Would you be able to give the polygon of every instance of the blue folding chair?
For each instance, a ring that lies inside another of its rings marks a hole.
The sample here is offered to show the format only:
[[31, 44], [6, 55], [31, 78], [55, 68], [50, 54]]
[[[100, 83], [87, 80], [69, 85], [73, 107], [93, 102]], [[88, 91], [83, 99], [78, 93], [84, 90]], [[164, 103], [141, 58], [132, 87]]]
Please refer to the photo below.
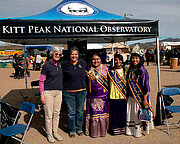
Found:
[[[20, 107], [14, 122], [13, 125], [7, 127], [0, 130], [0, 134], [5, 135], [3, 136], [11, 137], [21, 142], [21, 144], [26, 142], [23, 142], [27, 131], [30, 129], [29, 126], [33, 116], [35, 109], [35, 105], [31, 103], [26, 102], [22, 102], [24, 103], [21, 103]], [[28, 122], [27, 125], [23, 124], [16, 124], [17, 119], [20, 112], [21, 111], [25, 111], [23, 112], [29, 113], [31, 114]], [[16, 135], [19, 135], [17, 134], [22, 134], [22, 138], [21, 139], [16, 137]], [[7, 144], [8, 140], [8, 138], [6, 142]]]
[[163, 104], [163, 105], [165, 116], [166, 123], [168, 131], [168, 134], [170, 134], [169, 126], [178, 125], [180, 125], [180, 121], [177, 123], [168, 123], [167, 116], [165, 110], [168, 110], [171, 114], [176, 113], [180, 113], [180, 105], [165, 106], [163, 96], [169, 95], [168, 96], [180, 95], [180, 88], [175, 87], [171, 87], [169, 88], [165, 88], [161, 89], [161, 97]]

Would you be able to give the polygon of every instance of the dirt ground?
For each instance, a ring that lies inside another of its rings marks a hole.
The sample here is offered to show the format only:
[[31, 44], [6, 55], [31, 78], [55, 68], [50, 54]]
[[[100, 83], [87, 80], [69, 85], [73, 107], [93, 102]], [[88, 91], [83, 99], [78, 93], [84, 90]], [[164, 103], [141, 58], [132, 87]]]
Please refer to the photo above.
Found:
[[[89, 143], [98, 144], [115, 144], [119, 143], [130, 144], [175, 144], [180, 143], [180, 126], [174, 126], [170, 128], [171, 135], [167, 135], [167, 130], [165, 125], [157, 126], [152, 130], [150, 130], [150, 135], [144, 135], [140, 138], [135, 138], [131, 136], [122, 135], [112, 136], [109, 134], [106, 135], [106, 137], [92, 138], [88, 136], [83, 136], [81, 137], [77, 135], [74, 139], [69, 138], [67, 131], [67, 127], [66, 114], [64, 110], [62, 110], [61, 115], [60, 124], [58, 132], [62, 135], [64, 141], [55, 143], [70, 144], [70, 143], [77, 144], [91, 144]], [[10, 104], [15, 107], [19, 107], [20, 103], [23, 102], [22, 94], [24, 97], [28, 96], [28, 100], [33, 103], [36, 100], [33, 94], [30, 84], [31, 81], [38, 80], [40, 75], [40, 71], [31, 71], [31, 77], [27, 77], [27, 89], [26, 91], [25, 79], [14, 79], [13, 76], [14, 71], [13, 68], [0, 68], [0, 94], [2, 102], [6, 102]], [[29, 144], [47, 144], [46, 136], [44, 129], [44, 118], [43, 111], [36, 111], [31, 124], [31, 127], [25, 138], [25, 142]], [[180, 88], [180, 66], [176, 69], [170, 69], [170, 66], [161, 66], [161, 88], [166, 87], [172, 87], [172, 86]], [[158, 90], [157, 67], [154, 63], [150, 63], [150, 66], [145, 66], [149, 72], [150, 78], [150, 86], [151, 90], [150, 94], [150, 98], [152, 106], [155, 111], [156, 103], [156, 98]], [[18, 121], [27, 123], [27, 115], [22, 114], [22, 118]], [[169, 119], [172, 121], [178, 121], [180, 115], [176, 114], [173, 119]], [[180, 98], [175, 97], [176, 102], [174, 104], [180, 103]]]

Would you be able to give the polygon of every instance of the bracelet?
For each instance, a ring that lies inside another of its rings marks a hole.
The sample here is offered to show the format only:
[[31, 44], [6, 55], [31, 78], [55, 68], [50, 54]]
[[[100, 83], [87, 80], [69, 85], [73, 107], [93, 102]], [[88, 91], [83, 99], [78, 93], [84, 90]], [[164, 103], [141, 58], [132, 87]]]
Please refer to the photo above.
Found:
[[42, 94], [44, 94], [44, 92], [39, 93]]

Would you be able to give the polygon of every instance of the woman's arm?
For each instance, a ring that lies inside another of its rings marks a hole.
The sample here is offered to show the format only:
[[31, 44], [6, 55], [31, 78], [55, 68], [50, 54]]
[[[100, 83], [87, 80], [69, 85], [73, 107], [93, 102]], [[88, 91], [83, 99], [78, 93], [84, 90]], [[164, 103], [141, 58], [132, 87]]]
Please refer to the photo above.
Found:
[[148, 92], [144, 94], [143, 95], [144, 97], [143, 104], [146, 109], [148, 102], [147, 98], [148, 96]]
[[42, 74], [40, 76], [39, 84], [40, 92], [41, 100], [42, 104], [45, 104], [44, 89], [44, 82], [46, 79], [46, 75]]
[[149, 75], [146, 69], [144, 68], [143, 67], [141, 77], [142, 83], [141, 87], [143, 92], [143, 104], [146, 108], [147, 107], [148, 101], [148, 92], [150, 91], [149, 80]]

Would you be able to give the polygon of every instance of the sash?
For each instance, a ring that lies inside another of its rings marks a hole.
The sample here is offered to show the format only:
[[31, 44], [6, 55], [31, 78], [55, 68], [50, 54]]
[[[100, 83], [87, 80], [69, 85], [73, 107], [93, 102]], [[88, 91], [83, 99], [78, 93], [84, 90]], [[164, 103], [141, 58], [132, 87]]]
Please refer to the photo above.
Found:
[[95, 75], [85, 70], [86, 73], [94, 80], [100, 85], [104, 88], [105, 91], [109, 92], [108, 89], [108, 81], [106, 77], [100, 72], [95, 68], [93, 68], [93, 69], [95, 73]]
[[[122, 78], [116, 70], [114, 73], [110, 70], [106, 70], [108, 75], [110, 78], [110, 79], [114, 85], [124, 98], [124, 100], [125, 98], [127, 102], [127, 96], [126, 98], [127, 93], [126, 88], [126, 84], [124, 80]], [[115, 76], [116, 74], [116, 79], [118, 80], [115, 80]]]
[[[128, 79], [128, 83], [131, 91], [133, 95], [133, 96], [141, 109], [143, 104], [142, 98], [143, 94], [143, 93], [140, 87], [134, 77], [132, 80], [133, 81], [129, 81]], [[150, 109], [152, 112], [154, 116], [154, 111], [152, 107], [148, 101], [147, 103], [148, 109]], [[133, 73], [134, 75], [134, 70]]]

